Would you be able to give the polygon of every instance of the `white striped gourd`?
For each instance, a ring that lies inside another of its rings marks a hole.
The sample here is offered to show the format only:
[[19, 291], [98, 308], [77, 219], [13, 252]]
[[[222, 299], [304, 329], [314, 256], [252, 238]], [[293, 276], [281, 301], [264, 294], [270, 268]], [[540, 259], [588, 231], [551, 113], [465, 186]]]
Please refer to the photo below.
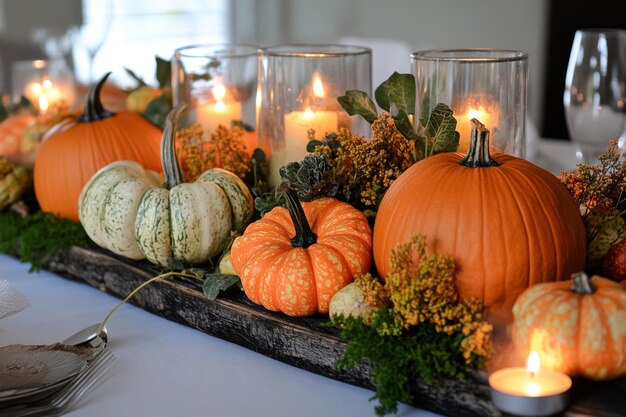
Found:
[[133, 161], [119, 161], [106, 166], [93, 176], [82, 190], [79, 200], [79, 217], [88, 235], [100, 246], [120, 255], [133, 259], [147, 258], [151, 262], [164, 266], [171, 266], [175, 261], [194, 264], [201, 263], [221, 253], [230, 240], [231, 231], [242, 232], [252, 218], [254, 210], [252, 195], [243, 181], [231, 172], [218, 168], [207, 170], [193, 183], [184, 183], [175, 152], [174, 139], [176, 129], [175, 122], [184, 107], [178, 106], [168, 116], [163, 134], [161, 154], [166, 183], [161, 186], [162, 180], [157, 173], [146, 170]]

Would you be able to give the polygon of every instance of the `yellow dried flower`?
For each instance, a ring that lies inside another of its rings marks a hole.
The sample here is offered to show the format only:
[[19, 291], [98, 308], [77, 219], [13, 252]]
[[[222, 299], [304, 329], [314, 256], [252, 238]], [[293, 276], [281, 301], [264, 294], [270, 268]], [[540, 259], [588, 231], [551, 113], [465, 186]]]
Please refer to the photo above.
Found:
[[177, 151], [184, 177], [187, 182], [193, 181], [203, 172], [212, 168], [222, 168], [232, 172], [243, 179], [250, 170], [248, 165], [249, 157], [247, 149], [243, 141], [244, 129], [237, 126], [229, 129], [221, 125], [211, 132], [205, 131], [200, 124], [194, 124], [179, 130], [176, 135]]
[[450, 257], [426, 254], [426, 238], [422, 235], [417, 235], [408, 242], [397, 246], [392, 253], [390, 261], [392, 268], [383, 285], [369, 274], [357, 277], [355, 281], [365, 295], [365, 301], [372, 306], [378, 308], [385, 306], [392, 309], [395, 327], [384, 327], [378, 331], [384, 335], [393, 335], [423, 323], [431, 323], [437, 332], [449, 334], [462, 333], [464, 338], [461, 344], [462, 353], [468, 364], [472, 361], [473, 355], [487, 356], [491, 348], [490, 340], [492, 329], [491, 325], [482, 321], [483, 303], [476, 299], [460, 300], [454, 281], [455, 261]]
[[349, 201], [352, 190], [356, 188], [359, 201], [366, 206], [374, 206], [379, 204], [382, 197], [393, 181], [414, 163], [416, 159], [414, 143], [406, 139], [397, 129], [391, 115], [383, 112], [372, 125], [372, 140], [366, 140], [362, 137], [354, 134], [349, 130], [344, 128], [340, 129], [335, 140], [340, 142], [341, 146], [333, 150], [328, 146], [318, 146], [313, 154], [322, 154], [328, 156], [336, 170], [336, 179], [342, 186], [341, 194]]

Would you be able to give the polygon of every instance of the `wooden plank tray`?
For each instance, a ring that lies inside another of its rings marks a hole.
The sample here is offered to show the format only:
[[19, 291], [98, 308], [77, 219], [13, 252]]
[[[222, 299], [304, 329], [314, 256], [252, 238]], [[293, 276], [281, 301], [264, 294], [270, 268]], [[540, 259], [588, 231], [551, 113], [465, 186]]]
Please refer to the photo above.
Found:
[[[212, 302], [205, 297], [198, 282], [179, 278], [150, 284], [140, 291], [130, 302], [145, 310], [219, 338], [229, 341], [280, 361], [318, 374], [361, 387], [374, 388], [369, 378], [369, 366], [363, 365], [351, 370], [338, 370], [333, 366], [345, 351], [345, 343], [338, 336], [338, 331], [320, 326], [329, 320], [323, 316], [308, 318], [293, 318], [266, 310], [252, 303], [239, 290], [230, 290]], [[99, 249], [87, 249], [74, 247], [57, 256], [45, 259], [44, 268], [70, 279], [82, 282], [118, 297], [123, 298], [137, 286], [159, 273], [148, 262], [133, 262]], [[415, 406], [446, 415], [458, 417], [495, 417], [502, 416], [490, 400], [489, 388], [484, 373], [476, 373], [466, 382], [443, 379], [429, 385], [417, 380], [414, 387]], [[626, 390], [620, 388], [614, 383], [593, 383], [583, 380], [574, 382], [571, 405], [565, 416], [602, 416], [611, 417], [626, 416]]]

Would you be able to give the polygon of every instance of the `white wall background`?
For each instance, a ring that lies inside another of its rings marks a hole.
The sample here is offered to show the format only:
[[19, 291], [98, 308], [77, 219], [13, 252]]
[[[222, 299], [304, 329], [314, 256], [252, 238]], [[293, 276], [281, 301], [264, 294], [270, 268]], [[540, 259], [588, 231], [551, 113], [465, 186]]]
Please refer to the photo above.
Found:
[[[264, 46], [282, 43], [309, 42], [331, 43], [346, 40], [374, 46], [374, 75], [378, 65], [388, 76], [392, 70], [409, 71], [409, 58], [405, 52], [433, 48], [465, 48], [488, 47], [522, 50], [529, 54], [529, 116], [535, 125], [540, 125], [542, 110], [542, 93], [548, 0], [229, 0], [229, 16], [223, 17], [230, 22], [230, 41]], [[64, 28], [80, 22], [81, 0], [0, 0], [0, 41], [32, 39], [33, 28], [44, 25], [53, 28]], [[378, 48], [385, 41], [394, 41], [398, 49]], [[154, 0], [155, 7], [163, 2]], [[151, 72], [153, 63], [148, 61]], [[205, 4], [213, 0], [204, 0]]]
[[[407, 46], [412, 51], [435, 48], [468, 48], [489, 47], [520, 50], [529, 53], [529, 117], [536, 126], [540, 124], [545, 46], [548, 0], [234, 0], [232, 41], [263, 45], [302, 42], [336, 42], [342, 38], [361, 39], [367, 44], [368, 38], [375, 46], [382, 40], [394, 40]], [[394, 68], [399, 71], [410, 71], [409, 56], [395, 60], [404, 68]], [[374, 67], [381, 64], [378, 60], [389, 61], [388, 57], [378, 57], [375, 48], [373, 57]]]

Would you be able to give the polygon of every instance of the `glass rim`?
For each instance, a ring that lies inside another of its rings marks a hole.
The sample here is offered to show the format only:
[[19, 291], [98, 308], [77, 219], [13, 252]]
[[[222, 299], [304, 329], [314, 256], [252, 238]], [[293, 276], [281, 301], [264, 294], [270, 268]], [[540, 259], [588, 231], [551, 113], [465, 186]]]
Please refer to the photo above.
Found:
[[528, 56], [526, 52], [508, 49], [488, 48], [473, 48], [468, 49], [438, 49], [422, 50], [411, 53], [411, 60], [441, 61], [467, 63], [486, 63], [505, 62], [522, 61], [527, 60]]
[[[174, 57], [178, 58], [182, 57], [187, 58], [206, 58], [211, 57], [228, 58], [232, 58], [253, 56], [257, 56], [261, 53], [261, 48], [257, 46], [249, 44], [227, 43], [208, 43], [206, 44], [197, 44], [180, 47], [174, 50]], [[190, 51], [203, 51], [203, 53], [190, 53]]]
[[295, 43], [293, 44], [283, 44], [262, 48], [261, 53], [268, 56], [285, 57], [321, 58], [326, 58], [365, 55], [371, 55], [372, 51], [371, 48], [356, 45], [342, 44], [313, 44]]
[[605, 35], [603, 36], [608, 36], [612, 38], [616, 36], [626, 35], [626, 30], [618, 28], [582, 28], [576, 30], [575, 35], [581, 35], [600, 36]]

